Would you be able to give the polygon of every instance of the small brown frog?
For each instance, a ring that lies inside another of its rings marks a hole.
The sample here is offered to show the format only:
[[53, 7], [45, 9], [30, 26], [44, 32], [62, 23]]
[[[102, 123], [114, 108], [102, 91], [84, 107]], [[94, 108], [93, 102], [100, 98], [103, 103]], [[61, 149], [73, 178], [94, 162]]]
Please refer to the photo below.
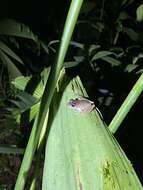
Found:
[[93, 101], [91, 101], [88, 99], [84, 97], [80, 96], [80, 97], [75, 99], [71, 99], [68, 103], [69, 107], [75, 111], [81, 113], [81, 114], [85, 114], [90, 112], [94, 110], [95, 109], [98, 113], [101, 119], [104, 121], [103, 117], [100, 111], [95, 105]]
[[68, 102], [69, 107], [77, 112], [82, 113], [88, 113], [92, 111], [95, 107], [95, 106], [94, 102], [87, 99], [88, 98], [81, 97], [80, 98], [72, 99]]

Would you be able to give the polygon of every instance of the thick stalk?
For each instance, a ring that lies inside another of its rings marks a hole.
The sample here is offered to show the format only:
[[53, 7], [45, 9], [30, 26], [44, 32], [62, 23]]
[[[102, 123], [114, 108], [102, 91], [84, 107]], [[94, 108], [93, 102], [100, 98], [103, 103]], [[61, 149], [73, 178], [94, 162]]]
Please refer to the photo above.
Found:
[[113, 133], [115, 133], [118, 129], [121, 124], [128, 113], [136, 101], [139, 96], [143, 90], [143, 73], [135, 84], [127, 97], [119, 109], [109, 125], [109, 130]]
[[[42, 98], [39, 113], [37, 117], [37, 123], [36, 121], [33, 127], [29, 140], [24, 156], [21, 166], [16, 183], [14, 190], [23, 190], [31, 163], [36, 149], [38, 144], [41, 131], [45, 122], [45, 119], [47, 115], [49, 106], [51, 102], [57, 82], [59, 77], [60, 71], [63, 66], [64, 60], [71, 38], [80, 10], [83, 0], [72, 0], [68, 14], [65, 25], [62, 37], [58, 55], [56, 61], [52, 66], [49, 77], [47, 81], [45, 89]], [[48, 120], [47, 118], [46, 123]]]

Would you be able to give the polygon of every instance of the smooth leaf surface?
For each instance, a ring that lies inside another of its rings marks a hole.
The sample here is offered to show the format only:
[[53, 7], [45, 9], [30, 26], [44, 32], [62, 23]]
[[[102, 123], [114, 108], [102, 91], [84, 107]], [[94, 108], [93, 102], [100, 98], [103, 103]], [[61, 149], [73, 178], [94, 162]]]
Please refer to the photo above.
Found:
[[15, 155], [24, 154], [24, 150], [26, 149], [22, 148], [12, 147], [0, 146], [0, 154], [10, 154]]
[[136, 13], [136, 17], [137, 21], [141, 22], [142, 20], [143, 22], [143, 4], [142, 4], [137, 8]]
[[122, 3], [122, 5], [128, 5], [134, 2], [136, 0], [123, 0]]
[[38, 39], [36, 35], [34, 35], [32, 31], [25, 25], [21, 23], [14, 21], [16, 20], [8, 19], [3, 19], [5, 20], [1, 20], [0, 23], [0, 35], [6, 35], [18, 37], [27, 38], [32, 40], [37, 41], [37, 39]]
[[11, 60], [1, 49], [0, 51], [0, 59], [1, 59], [3, 64], [7, 67], [9, 74], [11, 77], [13, 79], [17, 77], [22, 75], [22, 73], [20, 71]]
[[101, 59], [111, 64], [111, 66], [117, 66], [121, 64], [122, 63], [118, 60], [114, 58], [107, 56], [103, 57]]
[[95, 6], [95, 3], [93, 2], [84, 2], [81, 9], [80, 13], [83, 13], [81, 14], [86, 13], [87, 13], [91, 11], [91, 9], [92, 11]]
[[[50, 117], [51, 121], [51, 128], [47, 142], [46, 149], [44, 170], [43, 179], [42, 190], [100, 190], [124, 190], [122, 189], [131, 190], [141, 190], [142, 188], [140, 183], [130, 163], [114, 138], [104, 124], [100, 117], [96, 111], [83, 115], [69, 108], [68, 104], [69, 100], [77, 98], [77, 93], [86, 97], [86, 93], [81, 84], [79, 78], [76, 78], [68, 85], [62, 96], [61, 92], [57, 92], [57, 94], [53, 100], [53, 113], [50, 114], [56, 114], [55, 118]], [[59, 106], [59, 97], [62, 98]]]
[[18, 89], [22, 91], [23, 92], [20, 92], [18, 96], [19, 98], [19, 100], [15, 101], [11, 101], [19, 108], [15, 114], [14, 112], [14, 116], [16, 117], [18, 123], [20, 120], [20, 114], [27, 110], [30, 110], [29, 115], [29, 121], [30, 121], [35, 118], [35, 117], [38, 112], [40, 104], [40, 100], [41, 98], [45, 87], [46, 81], [49, 75], [49, 67], [48, 69], [44, 69], [41, 74], [41, 81], [40, 79], [39, 83], [33, 93], [33, 97], [32, 95], [25, 92], [24, 91], [28, 83], [33, 78], [31, 77], [25, 77], [23, 76], [15, 78], [12, 82], [13, 85]]
[[[34, 91], [33, 96], [38, 99], [40, 99], [43, 93], [46, 82], [49, 75], [50, 68], [48, 68], [44, 69], [41, 73], [41, 81], [40, 79], [39, 83]], [[24, 91], [28, 83], [33, 78], [31, 77], [27, 77], [22, 76], [15, 78], [12, 82], [12, 84], [18, 89]]]
[[127, 34], [132, 40], [137, 41], [138, 41], [139, 37], [139, 34], [136, 32], [131, 28], [123, 27], [123, 32]]
[[76, 61], [72, 61], [70, 62], [65, 62], [64, 65], [65, 68], [69, 68], [77, 66], [77, 65], [80, 63]]
[[126, 72], [131, 72], [138, 67], [138, 65], [132, 64], [128, 64], [125, 69]]
[[13, 80], [12, 79], [12, 84], [18, 89], [24, 91], [27, 84], [31, 77], [27, 77], [22, 76], [18, 77]]
[[0, 42], [0, 49], [2, 50], [10, 56], [22, 64], [24, 64], [20, 57], [11, 49], [4, 43], [1, 41]]
[[109, 55], [113, 54], [113, 52], [105, 51], [101, 51], [99, 52], [98, 52], [93, 56], [92, 61], [96, 60]]
[[[17, 89], [24, 91], [26, 87], [26, 86], [30, 80], [31, 78], [32, 77], [28, 77], [20, 76], [22, 77], [18, 77], [13, 80], [12, 83]], [[33, 94], [34, 97], [38, 99], [42, 96], [44, 89], [44, 84], [43, 86], [42, 81], [40, 81], [38, 85]]]
[[117, 20], [125, 20], [129, 18], [129, 14], [128, 16], [127, 12], [124, 12], [124, 11], [120, 13]]
[[136, 74], [142, 74], [143, 73], [143, 69], [141, 69], [137, 71]]

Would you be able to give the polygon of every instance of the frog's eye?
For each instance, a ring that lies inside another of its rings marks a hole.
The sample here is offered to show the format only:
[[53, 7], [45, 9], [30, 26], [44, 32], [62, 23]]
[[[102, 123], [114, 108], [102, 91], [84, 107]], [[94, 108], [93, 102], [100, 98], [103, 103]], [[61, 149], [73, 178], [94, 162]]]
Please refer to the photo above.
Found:
[[74, 107], [76, 106], [76, 102], [72, 101], [71, 100], [70, 104], [73, 108]]

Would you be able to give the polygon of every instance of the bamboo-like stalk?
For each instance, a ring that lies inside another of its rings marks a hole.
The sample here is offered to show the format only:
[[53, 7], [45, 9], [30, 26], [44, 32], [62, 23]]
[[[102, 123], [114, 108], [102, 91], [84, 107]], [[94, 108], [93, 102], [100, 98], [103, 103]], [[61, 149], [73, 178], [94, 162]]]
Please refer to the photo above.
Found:
[[143, 90], [143, 73], [139, 78], [135, 84], [127, 97], [119, 109], [109, 125], [109, 130], [113, 133], [115, 133], [118, 129], [120, 125], [132, 107]]
[[23, 190], [26, 180], [31, 163], [37, 146], [39, 141], [39, 139], [44, 123], [46, 124], [48, 120], [47, 114], [48, 112], [49, 106], [51, 102], [54, 92], [57, 82], [59, 77], [60, 71], [63, 66], [64, 59], [66, 54], [69, 43], [78, 17], [83, 0], [72, 0], [68, 14], [65, 25], [58, 54], [57, 59], [53, 65], [52, 66], [49, 77], [47, 81], [45, 89], [42, 98], [39, 112], [36, 119], [34, 124], [32, 130], [24, 156], [21, 166], [16, 183], [14, 190]]

